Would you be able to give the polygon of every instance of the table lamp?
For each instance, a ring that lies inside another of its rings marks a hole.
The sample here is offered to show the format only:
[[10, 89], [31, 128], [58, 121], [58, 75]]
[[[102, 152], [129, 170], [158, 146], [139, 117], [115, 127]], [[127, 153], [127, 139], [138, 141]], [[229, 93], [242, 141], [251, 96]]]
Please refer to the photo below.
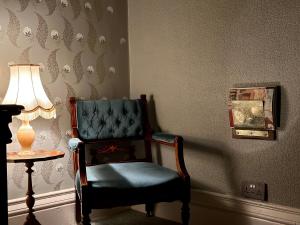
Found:
[[56, 111], [53, 105], [47, 96], [45, 92], [40, 78], [39, 69], [39, 65], [31, 64], [14, 64], [10, 66], [10, 79], [8, 89], [4, 98], [2, 104], [13, 104], [22, 105], [26, 108], [19, 114], [21, 115], [15, 116], [22, 121], [22, 125], [20, 127], [17, 132], [17, 138], [21, 146], [21, 150], [19, 152], [20, 155], [34, 155], [34, 151], [32, 151], [31, 147], [34, 141], [35, 137], [35, 133], [32, 127], [30, 126], [29, 121], [33, 120], [40, 116], [46, 119], [56, 118]]

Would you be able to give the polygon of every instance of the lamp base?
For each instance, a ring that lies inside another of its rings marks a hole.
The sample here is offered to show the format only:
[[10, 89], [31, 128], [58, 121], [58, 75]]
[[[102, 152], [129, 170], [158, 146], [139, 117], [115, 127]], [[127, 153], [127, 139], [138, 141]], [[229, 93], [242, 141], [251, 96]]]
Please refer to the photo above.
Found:
[[34, 141], [35, 137], [35, 133], [28, 120], [23, 120], [21, 125], [17, 132], [17, 138], [21, 146], [21, 151], [17, 154], [22, 155], [34, 155], [34, 151], [32, 151], [31, 147]]

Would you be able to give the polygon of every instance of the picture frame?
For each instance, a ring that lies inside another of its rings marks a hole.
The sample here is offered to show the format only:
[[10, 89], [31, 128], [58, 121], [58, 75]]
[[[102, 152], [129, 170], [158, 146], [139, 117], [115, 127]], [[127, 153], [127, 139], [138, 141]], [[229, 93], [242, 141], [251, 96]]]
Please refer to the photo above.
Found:
[[252, 87], [234, 88], [230, 88], [229, 93], [228, 109], [229, 111], [229, 120], [230, 126], [232, 130], [232, 137], [239, 139], [251, 139], [276, 140], [276, 128], [280, 126], [279, 112], [279, 102], [280, 86], [269, 86], [267, 87]]

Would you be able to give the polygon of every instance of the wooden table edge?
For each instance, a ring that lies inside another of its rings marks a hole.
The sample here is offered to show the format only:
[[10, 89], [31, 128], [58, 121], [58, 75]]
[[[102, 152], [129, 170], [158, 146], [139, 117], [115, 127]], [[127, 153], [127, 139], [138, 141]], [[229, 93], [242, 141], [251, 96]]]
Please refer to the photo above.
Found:
[[[33, 162], [44, 161], [52, 160], [64, 157], [65, 153], [59, 150], [32, 150], [38, 153], [40, 154], [38, 154], [30, 156], [20, 156], [16, 154], [20, 151], [8, 151], [7, 154], [7, 162], [10, 163], [28, 162], [31, 161]], [[53, 155], [50, 154], [52, 153]]]

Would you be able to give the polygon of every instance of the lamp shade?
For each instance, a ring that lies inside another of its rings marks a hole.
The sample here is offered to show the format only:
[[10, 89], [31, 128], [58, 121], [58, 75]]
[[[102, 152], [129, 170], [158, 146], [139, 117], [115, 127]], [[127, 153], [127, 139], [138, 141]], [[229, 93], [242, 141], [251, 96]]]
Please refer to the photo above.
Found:
[[47, 96], [45, 92], [40, 78], [39, 69], [39, 65], [31, 64], [17, 64], [13, 65], [10, 65], [10, 77], [9, 86], [6, 94], [2, 103], [5, 104], [12, 104], [23, 105], [25, 108], [20, 115], [16, 118], [26, 121], [30, 121], [35, 119], [40, 116], [46, 119], [56, 118], [56, 111], [53, 105]]

